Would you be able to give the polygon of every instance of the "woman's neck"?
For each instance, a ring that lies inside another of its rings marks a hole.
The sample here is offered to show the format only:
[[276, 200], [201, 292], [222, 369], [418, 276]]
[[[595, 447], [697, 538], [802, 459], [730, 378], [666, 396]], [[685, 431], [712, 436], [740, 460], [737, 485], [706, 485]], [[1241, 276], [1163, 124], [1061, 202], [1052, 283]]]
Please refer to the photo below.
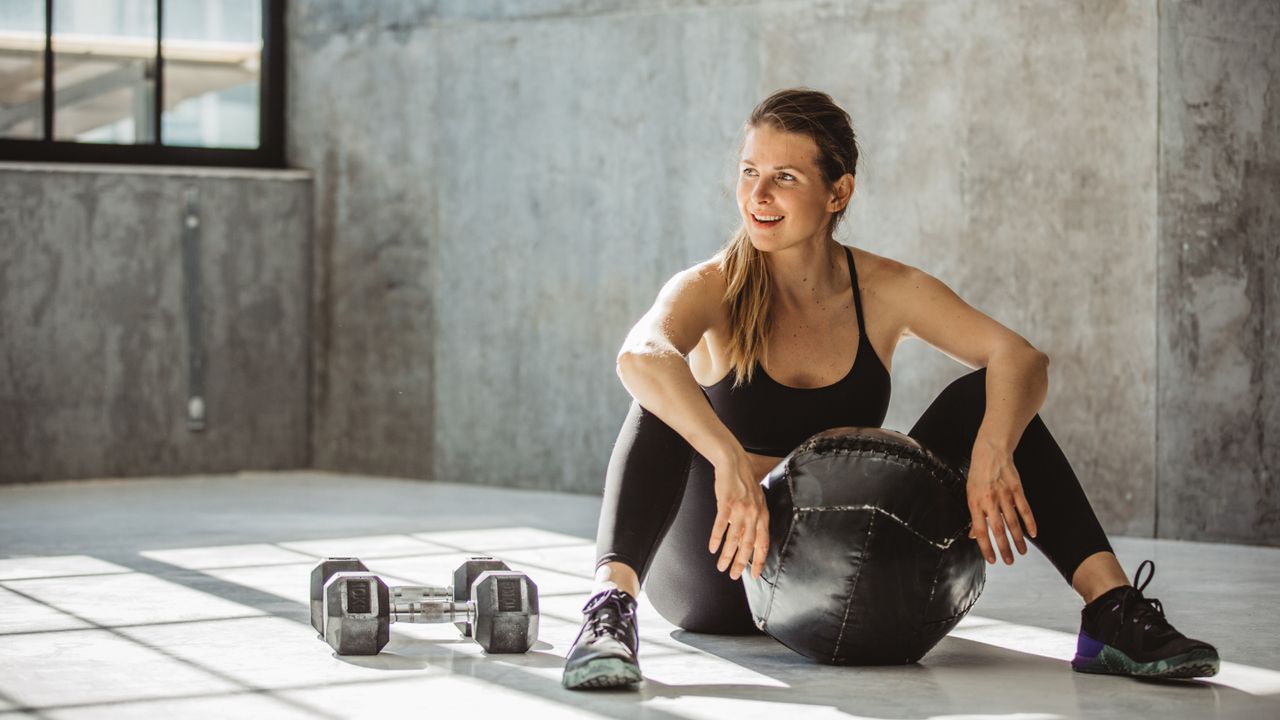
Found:
[[817, 244], [802, 244], [776, 252], [766, 253], [765, 259], [769, 270], [774, 301], [782, 309], [804, 309], [823, 302], [834, 295], [842, 293], [849, 278], [844, 248], [832, 238]]

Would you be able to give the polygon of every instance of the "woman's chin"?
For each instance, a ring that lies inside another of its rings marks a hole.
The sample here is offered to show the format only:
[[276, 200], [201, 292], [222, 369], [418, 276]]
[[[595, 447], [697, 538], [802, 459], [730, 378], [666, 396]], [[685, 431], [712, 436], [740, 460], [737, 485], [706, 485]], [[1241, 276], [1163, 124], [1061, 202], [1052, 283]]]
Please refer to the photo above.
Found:
[[771, 252], [776, 250], [785, 245], [779, 238], [769, 237], [761, 237], [761, 234], [748, 232], [749, 239], [753, 247], [757, 250], [763, 252]]
[[783, 235], [770, 232], [756, 232], [748, 229], [748, 237], [754, 249], [767, 253], [776, 252], [795, 247], [802, 247], [810, 244], [814, 247], [820, 247], [827, 240], [820, 240], [821, 235], [817, 235], [797, 239], [792, 235]]

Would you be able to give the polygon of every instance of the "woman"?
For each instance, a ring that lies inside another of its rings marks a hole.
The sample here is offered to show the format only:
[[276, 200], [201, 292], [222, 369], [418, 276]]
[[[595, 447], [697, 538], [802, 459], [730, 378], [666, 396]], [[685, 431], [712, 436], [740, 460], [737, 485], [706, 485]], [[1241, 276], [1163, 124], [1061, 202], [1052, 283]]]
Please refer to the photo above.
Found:
[[1036, 414], [1046, 396], [1048, 358], [1017, 334], [966, 304], [941, 282], [915, 268], [834, 241], [834, 233], [854, 192], [858, 148], [848, 115], [823, 92], [782, 90], [756, 106], [745, 127], [735, 198], [744, 225], [716, 256], [674, 276], [628, 336], [618, 358], [618, 374], [634, 401], [610, 460], [599, 529], [596, 591], [584, 608], [585, 622], [565, 664], [564, 685], [571, 688], [611, 687], [640, 681], [635, 604], [642, 577], [657, 611], [690, 632], [756, 633], [739, 577], [746, 571], [759, 578], [767, 551], [769, 521], [760, 481], [779, 460], [810, 435], [833, 426], [880, 426], [889, 401], [889, 365], [898, 340], [915, 336], [977, 371], [956, 381], [936, 399], [908, 434], [967, 474], [966, 490], [974, 537], [988, 563], [1025, 553], [1029, 537], [1085, 601], [1075, 670], [1169, 677], [1213, 675], [1219, 664], [1214, 647], [1184, 637], [1165, 621], [1160, 604], [1130, 585], [1065, 457]]

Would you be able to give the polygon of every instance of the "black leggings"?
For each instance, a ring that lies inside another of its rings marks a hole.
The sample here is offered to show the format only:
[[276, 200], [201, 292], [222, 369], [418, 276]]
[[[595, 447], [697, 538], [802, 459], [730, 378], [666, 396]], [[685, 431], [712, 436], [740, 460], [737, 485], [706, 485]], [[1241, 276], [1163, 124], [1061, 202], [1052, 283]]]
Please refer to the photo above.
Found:
[[[598, 566], [615, 561], [630, 565], [645, 583], [648, 598], [658, 612], [670, 622], [688, 631], [723, 634], [756, 634], [741, 581], [715, 569], [716, 558], [707, 548], [716, 511], [713, 466], [662, 420], [633, 402], [615, 445], [608, 468], [597, 541]], [[1038, 527], [1038, 536], [1030, 540], [1055, 566], [1068, 583], [1079, 564], [1094, 553], [1112, 549], [1065, 456], [1038, 415], [1031, 420], [1012, 456]], [[908, 434], [964, 474], [985, 412], [985, 368], [953, 381], [920, 417]]]

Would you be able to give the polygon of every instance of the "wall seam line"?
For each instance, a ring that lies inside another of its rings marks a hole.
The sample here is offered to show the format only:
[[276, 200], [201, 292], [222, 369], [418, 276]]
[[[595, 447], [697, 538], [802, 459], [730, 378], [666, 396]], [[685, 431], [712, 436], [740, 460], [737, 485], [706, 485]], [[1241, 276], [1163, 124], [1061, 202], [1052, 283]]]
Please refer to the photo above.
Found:
[[1156, 84], [1155, 91], [1156, 107], [1155, 130], [1156, 171], [1155, 186], [1155, 258], [1154, 307], [1155, 311], [1154, 334], [1153, 433], [1153, 499], [1152, 538], [1159, 538], [1160, 491], [1161, 483], [1160, 450], [1161, 404], [1161, 364], [1162, 312], [1161, 303], [1163, 226], [1161, 208], [1163, 168], [1162, 155], [1162, 87], [1163, 15], [1165, 0], [1156, 3], [1156, 49], [1155, 66]]

